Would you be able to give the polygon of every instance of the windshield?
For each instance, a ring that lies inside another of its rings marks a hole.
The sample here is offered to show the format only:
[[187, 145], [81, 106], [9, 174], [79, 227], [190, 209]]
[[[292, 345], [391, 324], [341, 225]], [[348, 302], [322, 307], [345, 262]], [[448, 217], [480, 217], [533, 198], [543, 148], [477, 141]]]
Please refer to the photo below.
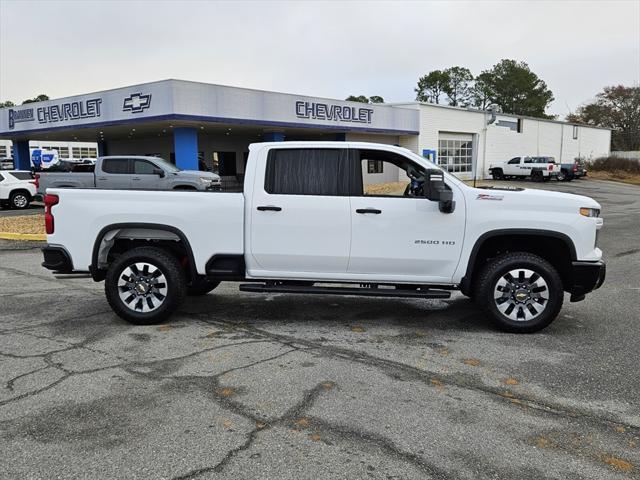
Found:
[[173, 173], [181, 171], [182, 170], [178, 168], [173, 164], [159, 157], [154, 157], [153, 162], [155, 164], [163, 169], [168, 172]]

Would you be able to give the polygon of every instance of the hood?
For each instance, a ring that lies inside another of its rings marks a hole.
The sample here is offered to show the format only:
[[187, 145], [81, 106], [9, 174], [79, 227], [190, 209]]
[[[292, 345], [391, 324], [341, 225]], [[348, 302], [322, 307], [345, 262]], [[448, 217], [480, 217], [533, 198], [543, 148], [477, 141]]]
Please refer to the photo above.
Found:
[[569, 210], [573, 211], [583, 207], [601, 209], [601, 205], [593, 199], [586, 196], [569, 193], [536, 189], [521, 189], [509, 188], [505, 189], [495, 188], [471, 188], [473, 195], [472, 200], [497, 200], [496, 203], [502, 200], [507, 204], [515, 205], [523, 209], [557, 211]]
[[193, 170], [181, 170], [175, 174], [183, 177], [202, 178], [207, 178], [215, 181], [220, 180], [220, 176], [214, 173], [210, 172], [201, 171]]

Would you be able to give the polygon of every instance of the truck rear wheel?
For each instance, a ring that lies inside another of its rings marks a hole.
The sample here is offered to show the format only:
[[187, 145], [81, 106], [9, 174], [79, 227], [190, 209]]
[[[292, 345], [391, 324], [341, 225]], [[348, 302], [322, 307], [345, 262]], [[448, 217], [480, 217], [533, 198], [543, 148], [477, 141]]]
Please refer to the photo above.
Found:
[[547, 261], [541, 257], [527, 252], [513, 252], [497, 257], [484, 266], [476, 284], [475, 299], [490, 319], [502, 330], [517, 333], [530, 333], [538, 331], [549, 325], [557, 316], [562, 306], [564, 295], [562, 281], [556, 269]]
[[146, 325], [160, 323], [171, 315], [184, 299], [186, 291], [186, 282], [184, 273], [177, 258], [159, 248], [153, 247], [139, 247], [126, 252], [116, 259], [108, 268], [105, 281], [105, 292], [109, 304], [117, 315], [131, 323], [139, 325]]

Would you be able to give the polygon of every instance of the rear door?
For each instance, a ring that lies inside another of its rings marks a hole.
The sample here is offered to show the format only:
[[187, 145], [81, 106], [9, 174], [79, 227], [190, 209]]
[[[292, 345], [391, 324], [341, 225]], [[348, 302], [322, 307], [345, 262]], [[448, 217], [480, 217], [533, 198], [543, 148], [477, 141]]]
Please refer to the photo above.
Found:
[[121, 157], [115, 158], [107, 158], [103, 159], [99, 169], [96, 169], [95, 173], [96, 187], [104, 189], [127, 189], [131, 188], [132, 167], [132, 163], [129, 158]]
[[329, 278], [343, 276], [347, 269], [351, 236], [351, 219], [348, 194], [350, 178], [348, 148], [273, 148], [258, 158], [250, 208], [246, 215], [250, 220], [247, 266], [249, 274], [254, 277]]

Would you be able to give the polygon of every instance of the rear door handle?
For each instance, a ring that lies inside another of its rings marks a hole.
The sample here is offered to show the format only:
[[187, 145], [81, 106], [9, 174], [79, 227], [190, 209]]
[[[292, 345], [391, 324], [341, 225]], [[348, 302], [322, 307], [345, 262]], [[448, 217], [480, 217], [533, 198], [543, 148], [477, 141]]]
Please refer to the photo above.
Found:
[[356, 213], [363, 214], [371, 213], [372, 214], [380, 214], [383, 212], [382, 211], [378, 209], [369, 208], [365, 208], [363, 209], [356, 209]]
[[281, 207], [275, 206], [259, 206], [258, 205], [257, 210], [262, 211], [281, 211], [282, 209]]

